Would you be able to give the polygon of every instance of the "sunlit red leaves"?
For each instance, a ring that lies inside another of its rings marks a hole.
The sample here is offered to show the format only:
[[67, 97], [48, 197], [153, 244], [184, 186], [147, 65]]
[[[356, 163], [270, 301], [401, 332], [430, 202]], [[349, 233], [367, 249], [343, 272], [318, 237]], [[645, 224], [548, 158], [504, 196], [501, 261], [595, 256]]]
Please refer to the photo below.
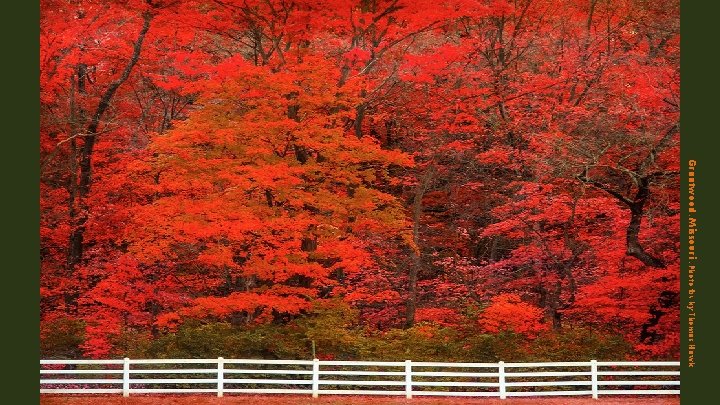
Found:
[[543, 315], [543, 310], [537, 307], [523, 302], [518, 295], [512, 294], [501, 294], [492, 299], [491, 303], [484, 311], [479, 320], [480, 327], [486, 331], [492, 333], [496, 333], [506, 331], [510, 331], [522, 334], [533, 335], [541, 331], [546, 329], [546, 325], [542, 323]]
[[[246, 70], [239, 69], [224, 78], [223, 84], [208, 89], [200, 102], [206, 107], [151, 146], [156, 156], [150, 164], [159, 174], [157, 179], [159, 196], [135, 212], [136, 227], [127, 235], [132, 241], [130, 250], [147, 263], [173, 267], [182, 264], [197, 267], [202, 278], [215, 281], [209, 285], [223, 286], [225, 274], [245, 280], [247, 293], [232, 292], [227, 296], [195, 299], [189, 308], [178, 312], [182, 316], [201, 317], [210, 316], [225, 317], [241, 312], [254, 321], [266, 321], [275, 313], [297, 314], [307, 307], [322, 286], [341, 286], [336, 273], [354, 274], [373, 263], [358, 236], [378, 232], [383, 233], [403, 225], [402, 214], [394, 198], [370, 187], [389, 164], [408, 164], [408, 158], [400, 152], [382, 150], [369, 138], [358, 139], [341, 128], [350, 97], [341, 92], [327, 93], [335, 85], [318, 70], [300, 66], [289, 72], [273, 73], [246, 65]], [[194, 247], [186, 253], [177, 249], [181, 244]], [[294, 107], [298, 116], [290, 115]]]
[[[678, 117], [677, 10], [672, 1], [649, 4], [628, 2], [592, 3], [577, 1], [456, 0], [452, 1], [223, 1], [152, 2], [154, 18], [138, 64], [112, 101], [92, 156], [93, 170], [83, 262], [74, 270], [65, 268], [76, 192], [70, 185], [87, 118], [128, 57], [149, 2], [41, 2], [41, 77], [43, 178], [41, 189], [43, 257], [42, 293], [44, 316], [67, 312], [88, 321], [87, 355], [104, 356], [113, 350], [112, 338], [128, 330], [172, 330], [188, 317], [265, 322], [302, 313], [328, 297], [342, 297], [360, 309], [363, 319], [379, 329], [400, 325], [408, 298], [407, 255], [418, 255], [421, 263], [416, 321], [457, 326], [469, 304], [488, 305], [479, 322], [487, 333], [510, 330], [531, 336], [549, 325], [551, 315], [560, 317], [563, 325], [611, 325], [636, 343], [642, 327], [663, 337], [636, 346], [646, 356], [663, 356], [676, 350], [677, 336], [670, 331], [677, 317], [677, 306], [668, 306], [656, 325], [647, 325], [652, 307], [660, 305], [658, 293], [676, 293], [678, 251], [677, 134], [646, 164], [642, 163]], [[665, 269], [651, 269], [626, 253], [625, 238], [630, 215], [627, 205], [597, 184], [632, 198], [641, 170], [654, 174], [638, 240], [668, 265]], [[422, 198], [417, 241], [411, 230], [412, 206], [422, 175], [433, 167], [434, 173]]]

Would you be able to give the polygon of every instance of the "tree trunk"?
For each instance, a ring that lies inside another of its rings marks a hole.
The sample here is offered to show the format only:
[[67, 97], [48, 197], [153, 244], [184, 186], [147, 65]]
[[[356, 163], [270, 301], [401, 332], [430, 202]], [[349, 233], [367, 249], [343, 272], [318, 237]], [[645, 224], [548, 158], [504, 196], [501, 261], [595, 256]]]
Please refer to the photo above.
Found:
[[640, 179], [637, 192], [633, 203], [630, 207], [631, 211], [631, 219], [628, 226], [626, 236], [626, 253], [631, 256], [635, 257], [640, 260], [646, 265], [657, 268], [664, 268], [665, 264], [661, 259], [648, 254], [640, 243], [639, 236], [644, 210], [644, 206], [650, 194], [649, 187], [649, 179], [647, 176]]
[[675, 124], [667, 130], [663, 136], [638, 166], [634, 173], [634, 178], [637, 185], [637, 190], [633, 198], [629, 198], [622, 193], [598, 181], [589, 178], [587, 168], [580, 174], [575, 177], [584, 183], [589, 184], [608, 193], [630, 208], [631, 218], [626, 231], [626, 254], [635, 257], [646, 265], [656, 268], [665, 268], [666, 265], [663, 260], [648, 253], [641, 244], [639, 240], [639, 235], [645, 210], [645, 206], [650, 196], [650, 182], [656, 176], [662, 176], [667, 174], [661, 172], [657, 173], [649, 172], [660, 152], [668, 146], [672, 137], [679, 129], [679, 124]]
[[435, 168], [431, 164], [419, 184], [413, 202], [413, 226], [412, 230], [413, 240], [413, 247], [412, 245], [413, 257], [412, 263], [408, 268], [408, 297], [406, 303], [406, 311], [405, 328], [409, 328], [415, 325], [415, 315], [417, 307], [417, 290], [418, 272], [423, 266], [420, 246], [419, 229], [423, 209], [422, 200], [434, 176]]
[[152, 17], [151, 12], [144, 12], [143, 17], [143, 26], [134, 45], [132, 56], [119, 78], [112, 82], [101, 98], [96, 110], [87, 128], [87, 132], [84, 137], [84, 143], [80, 153], [79, 172], [77, 184], [77, 209], [75, 218], [71, 218], [72, 229], [69, 239], [68, 269], [72, 271], [78, 263], [82, 260], [84, 235], [88, 214], [89, 207], [86, 200], [89, 194], [92, 180], [92, 155], [101, 120], [118, 88], [128, 79], [133, 68], [139, 59], [143, 41], [149, 28]]

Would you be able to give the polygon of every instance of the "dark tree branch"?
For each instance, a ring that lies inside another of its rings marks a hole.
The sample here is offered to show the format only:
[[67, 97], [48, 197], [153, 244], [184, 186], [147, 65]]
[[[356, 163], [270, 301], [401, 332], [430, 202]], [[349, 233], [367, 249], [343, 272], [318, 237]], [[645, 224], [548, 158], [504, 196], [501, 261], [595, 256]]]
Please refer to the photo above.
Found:
[[590, 179], [587, 175], [587, 168], [582, 173], [576, 176], [577, 179], [584, 183], [589, 184], [608, 193], [623, 203], [631, 207], [634, 202], [620, 193], [601, 183], [597, 181]]
[[87, 128], [82, 149], [79, 167], [80, 171], [78, 182], [78, 201], [81, 207], [76, 211], [82, 214], [78, 217], [73, 219], [73, 227], [69, 241], [68, 265], [70, 270], [81, 261], [83, 250], [83, 241], [88, 208], [84, 200], [88, 196], [92, 179], [92, 156], [98, 131], [103, 115], [109, 107], [112, 99], [117, 90], [129, 77], [133, 68], [139, 60], [143, 42], [149, 29], [151, 21], [153, 17], [151, 12], [144, 12], [143, 17], [143, 25], [137, 39], [134, 44], [131, 57], [120, 76], [112, 82], [103, 94]]
[[631, 212], [631, 218], [626, 231], [626, 254], [636, 258], [648, 266], [659, 268], [667, 267], [663, 260], [648, 253], [641, 244], [639, 238], [645, 206], [650, 196], [650, 185], [653, 178], [671, 176], [678, 173], [673, 171], [659, 171], [647, 173], [648, 169], [654, 165], [658, 154], [667, 147], [674, 134], [679, 130], [679, 124], [675, 124], [669, 129], [638, 165], [634, 175], [637, 186], [637, 190], [632, 200], [621, 193], [602, 183], [589, 178], [587, 168], [580, 174], [575, 177], [582, 182], [593, 186], [611, 195], [629, 207]]

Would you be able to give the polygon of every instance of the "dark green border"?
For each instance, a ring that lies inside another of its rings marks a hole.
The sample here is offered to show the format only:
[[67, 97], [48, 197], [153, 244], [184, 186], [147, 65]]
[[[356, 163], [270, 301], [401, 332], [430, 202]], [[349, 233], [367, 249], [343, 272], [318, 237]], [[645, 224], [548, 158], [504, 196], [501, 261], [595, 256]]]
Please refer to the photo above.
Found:
[[[720, 202], [718, 188], [720, 152], [717, 139], [720, 134], [720, 128], [716, 120], [720, 117], [719, 105], [718, 66], [714, 61], [717, 51], [718, 3], [684, 0], [681, 4], [681, 95], [682, 102], [681, 134], [681, 197], [682, 201], [681, 244], [681, 290], [682, 294], [681, 309], [681, 404], [707, 404], [717, 400], [712, 400], [712, 389], [718, 385], [715, 379], [718, 362], [718, 319], [713, 319], [720, 311], [719, 274], [717, 236]], [[689, 366], [689, 319], [690, 311], [687, 307], [689, 299], [688, 271], [690, 263], [696, 265], [694, 306], [695, 310], [694, 335], [694, 367]], [[697, 164], [695, 171], [695, 213], [689, 212], [689, 160], [695, 160]], [[696, 260], [689, 260], [688, 220], [693, 215], [697, 220], [697, 230], [695, 244]]]
[[6, 384], [4, 403], [32, 404], [39, 401], [39, 201], [39, 2], [22, 1], [5, 3], [3, 10], [4, 20], [2, 26], [3, 50], [3, 97], [2, 144], [3, 184], [2, 191], [4, 235], [2, 269], [2, 294], [4, 314], [2, 322], [4, 377], [11, 379]]

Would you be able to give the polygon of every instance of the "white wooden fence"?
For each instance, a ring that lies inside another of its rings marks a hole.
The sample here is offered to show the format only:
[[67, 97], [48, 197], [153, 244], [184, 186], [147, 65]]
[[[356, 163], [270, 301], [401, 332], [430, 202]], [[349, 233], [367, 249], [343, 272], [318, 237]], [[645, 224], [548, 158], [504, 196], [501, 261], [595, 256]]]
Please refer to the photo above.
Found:
[[141, 360], [124, 358], [124, 360], [40, 360], [41, 394], [105, 394], [198, 393], [212, 393], [222, 396], [227, 393], [280, 394], [309, 394], [315, 397], [321, 394], [362, 395], [403, 395], [409, 398], [416, 396], [480, 396], [505, 398], [511, 396], [569, 396], [634, 395], [679, 394], [679, 362], [603, 362], [595, 360], [584, 362], [510, 363], [471, 363], [348, 361], [227, 359], [149, 359]]

